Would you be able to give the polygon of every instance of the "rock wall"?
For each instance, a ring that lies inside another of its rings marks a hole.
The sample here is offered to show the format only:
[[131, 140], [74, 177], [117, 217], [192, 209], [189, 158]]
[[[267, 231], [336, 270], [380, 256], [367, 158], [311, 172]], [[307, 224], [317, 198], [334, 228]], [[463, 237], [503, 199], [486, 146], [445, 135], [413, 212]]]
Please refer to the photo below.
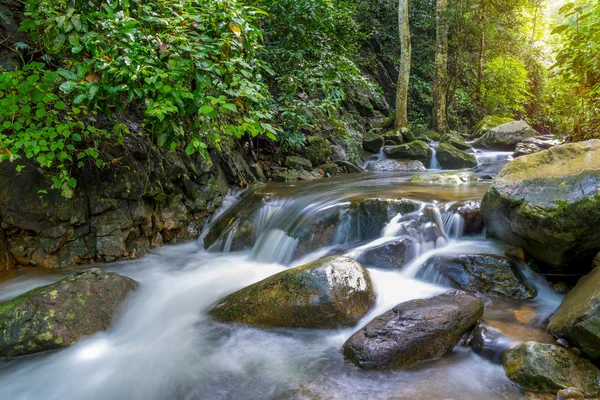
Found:
[[147, 139], [131, 135], [125, 145], [104, 150], [103, 158], [111, 163], [109, 168], [84, 167], [77, 176], [78, 183], [74, 196], [70, 199], [63, 198], [59, 191], [51, 189], [51, 176], [28, 164], [21, 172], [16, 172], [15, 165], [7, 162], [0, 164], [0, 272], [26, 266], [49, 268], [63, 268], [77, 265], [137, 258], [160, 245], [196, 239], [210, 216], [220, 206], [229, 186], [257, 180], [249, 165], [259, 168], [243, 153], [243, 149], [212, 156], [214, 162], [188, 156], [184, 151], [164, 151], [152, 146]]

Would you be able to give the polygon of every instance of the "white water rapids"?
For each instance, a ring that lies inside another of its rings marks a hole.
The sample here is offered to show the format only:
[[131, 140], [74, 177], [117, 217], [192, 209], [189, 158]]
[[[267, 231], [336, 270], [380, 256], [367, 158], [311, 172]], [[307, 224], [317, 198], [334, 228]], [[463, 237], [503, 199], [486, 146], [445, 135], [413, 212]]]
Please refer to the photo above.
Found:
[[[468, 349], [459, 348], [440, 361], [427, 363], [407, 371], [362, 371], [344, 359], [340, 351], [345, 339], [373, 318], [401, 302], [440, 294], [448, 289], [413, 278], [421, 264], [433, 254], [503, 253], [506, 247], [481, 236], [463, 237], [455, 231], [442, 242], [423, 246], [402, 270], [383, 270], [368, 266], [377, 294], [377, 305], [356, 327], [336, 330], [267, 330], [215, 323], [207, 314], [208, 310], [225, 295], [283, 270], [323, 256], [339, 245], [348, 246], [341, 253], [356, 256], [374, 242], [347, 244], [343, 236], [346, 220], [340, 218], [334, 244], [292, 261], [295, 238], [288, 235], [292, 223], [285, 215], [302, 215], [301, 221], [328, 208], [347, 205], [351, 199], [384, 194], [390, 198], [406, 197], [428, 202], [435, 200], [450, 201], [480, 198], [485, 187], [445, 188], [410, 185], [402, 175], [350, 176], [296, 185], [282, 185], [272, 194], [271, 209], [262, 208], [256, 220], [259, 233], [254, 249], [235, 253], [210, 253], [203, 250], [199, 242], [164, 248], [137, 261], [104, 266], [108, 269], [140, 281], [140, 288], [131, 296], [113, 327], [83, 340], [71, 348], [49, 353], [0, 362], [0, 399], [29, 400], [52, 399], [60, 400], [271, 399], [519, 399], [522, 393], [505, 377], [502, 367], [476, 355]], [[31, 272], [0, 283], [0, 302], [34, 287], [56, 281], [65, 275], [65, 271], [46, 274]], [[536, 300], [511, 305], [486, 299], [486, 307], [497, 313], [511, 313], [523, 304], [538, 315], [552, 311], [561, 299], [549, 290], [541, 289]], [[386, 225], [378, 241], [394, 238], [402, 221], [401, 215]], [[457, 230], [456, 225], [444, 223], [440, 214], [438, 224]], [[525, 339], [515, 332], [514, 341]], [[501, 321], [510, 327], [515, 321]], [[511, 336], [511, 328], [505, 334]]]

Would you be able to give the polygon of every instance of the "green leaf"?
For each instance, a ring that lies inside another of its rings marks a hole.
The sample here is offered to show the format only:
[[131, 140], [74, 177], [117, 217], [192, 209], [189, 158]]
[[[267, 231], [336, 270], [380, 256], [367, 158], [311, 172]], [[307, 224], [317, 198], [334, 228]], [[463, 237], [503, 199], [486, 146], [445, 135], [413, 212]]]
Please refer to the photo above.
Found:
[[59, 68], [57, 71], [59, 75], [67, 79], [72, 80], [78, 80], [78, 79], [77, 75], [73, 72], [62, 68]]
[[213, 112], [214, 111], [214, 107], [207, 105], [203, 106], [199, 109], [200, 114], [207, 115]]
[[66, 108], [66, 104], [64, 102], [60, 101], [56, 103], [55, 102], [54, 108], [58, 110], [65, 110]]

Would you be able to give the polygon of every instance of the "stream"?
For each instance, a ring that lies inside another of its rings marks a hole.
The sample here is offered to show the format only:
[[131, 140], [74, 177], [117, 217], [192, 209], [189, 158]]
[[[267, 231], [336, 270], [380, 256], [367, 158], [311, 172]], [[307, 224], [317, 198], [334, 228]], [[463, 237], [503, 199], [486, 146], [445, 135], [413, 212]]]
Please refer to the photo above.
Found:
[[[466, 236], [461, 233], [463, 221], [446, 211], [453, 202], [481, 199], [489, 184], [484, 179], [477, 184], [447, 186], [410, 183], [411, 173], [366, 173], [344, 175], [306, 182], [270, 183], [255, 190], [264, 199], [257, 212], [253, 214], [255, 245], [243, 251], [228, 252], [235, 233], [224, 234], [209, 252], [204, 249], [202, 237], [196, 242], [162, 248], [138, 260], [104, 265], [103, 269], [126, 275], [140, 282], [140, 287], [128, 300], [119, 318], [109, 330], [89, 337], [70, 348], [59, 351], [0, 361], [0, 399], [30, 400], [49, 399], [144, 399], [478, 399], [520, 399], [522, 392], [506, 378], [502, 366], [476, 354], [470, 348], [457, 347], [453, 353], [438, 361], [426, 363], [406, 371], [363, 371], [344, 359], [341, 348], [346, 339], [376, 316], [404, 301], [432, 297], [449, 289], [435, 282], [416, 279], [419, 268], [430, 256], [438, 254], [504, 254], [508, 247], [481, 234]], [[206, 314], [220, 299], [230, 293], [279, 272], [331, 254], [360, 258], [365, 251], [395, 238], [406, 222], [401, 215], [389, 221], [377, 239], [362, 240], [348, 236], [353, 216], [343, 214], [350, 206], [367, 198], [408, 199], [419, 201], [423, 210], [433, 210], [433, 220], [443, 232], [443, 237], [433, 242], [424, 240], [416, 246], [411, 261], [401, 269], [382, 269], [366, 264], [377, 292], [377, 303], [357, 326], [349, 329], [327, 330], [280, 329], [270, 330], [216, 323]], [[484, 319], [503, 334], [506, 348], [527, 340], [548, 341], [542, 323], [560, 303], [562, 297], [549, 289], [544, 281], [526, 269], [524, 273], [539, 291], [536, 299], [519, 301], [481, 295], [486, 307]], [[318, 216], [335, 209], [342, 210], [333, 241], [301, 256], [297, 254], [298, 240], [293, 234], [312, 223]], [[55, 282], [71, 272], [27, 270], [10, 274], [0, 282], [0, 303], [37, 286]], [[479, 164], [475, 171], [479, 176], [495, 175], [510, 157], [509, 153], [483, 152], [476, 154]], [[232, 207], [243, 207], [248, 198], [236, 192], [227, 197], [220, 214]], [[430, 167], [439, 168], [434, 161]]]

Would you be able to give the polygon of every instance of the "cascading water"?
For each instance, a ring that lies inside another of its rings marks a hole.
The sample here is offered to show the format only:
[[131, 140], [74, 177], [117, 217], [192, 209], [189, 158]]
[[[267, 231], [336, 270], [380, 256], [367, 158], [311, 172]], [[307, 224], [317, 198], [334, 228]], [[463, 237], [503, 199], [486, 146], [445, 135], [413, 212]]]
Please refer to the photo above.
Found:
[[439, 145], [439, 143], [435, 142], [430, 145], [430, 147], [432, 151], [432, 155], [429, 167], [429, 170], [439, 170], [440, 166], [437, 157], [437, 149]]
[[[483, 253], [504, 254], [505, 246], [480, 236], [463, 236], [441, 203], [481, 198], [487, 186], [483, 184], [444, 188], [410, 184], [404, 174], [361, 177], [341, 177], [292, 185], [270, 184], [255, 195], [236, 196], [211, 226], [221, 228], [220, 232], [205, 232], [203, 237], [216, 241], [210, 252], [203, 250], [201, 242], [163, 248], [137, 261], [107, 265], [107, 269], [136, 279], [141, 284], [110, 329], [87, 338], [70, 348], [55, 352], [0, 362], [0, 399], [84, 399], [97, 400], [114, 399], [153, 400], [176, 399], [275, 399], [326, 398], [330, 399], [405, 398], [520, 399], [522, 394], [505, 376], [502, 367], [461, 348], [441, 360], [407, 371], [363, 371], [345, 362], [339, 349], [349, 336], [372, 319], [400, 302], [429, 297], [444, 292], [448, 288], [415, 279], [420, 267], [433, 255]], [[399, 269], [382, 269], [376, 263], [366, 264], [377, 293], [376, 307], [354, 328], [333, 330], [266, 330], [243, 326], [217, 324], [208, 315], [208, 310], [227, 294], [289, 268], [331, 254], [344, 254], [358, 258], [375, 247], [403, 241], [414, 246], [405, 265]], [[531, 273], [530, 280], [538, 286], [540, 295], [530, 302], [507, 303], [494, 298], [486, 298], [486, 321], [496, 326], [512, 343], [527, 340], [534, 335], [546, 335], [543, 330], [521, 324], [513, 315], [524, 310], [542, 318], [560, 303], [561, 298], [542, 285]], [[61, 279], [68, 271], [30, 271], [20, 276], [0, 282], [0, 300], [6, 300], [34, 287]], [[420, 201], [415, 209], [386, 207], [387, 219], [380, 226], [378, 214], [356, 206], [367, 198], [397, 199], [402, 197]], [[225, 252], [241, 246], [240, 235], [247, 235], [251, 243], [243, 251]]]

